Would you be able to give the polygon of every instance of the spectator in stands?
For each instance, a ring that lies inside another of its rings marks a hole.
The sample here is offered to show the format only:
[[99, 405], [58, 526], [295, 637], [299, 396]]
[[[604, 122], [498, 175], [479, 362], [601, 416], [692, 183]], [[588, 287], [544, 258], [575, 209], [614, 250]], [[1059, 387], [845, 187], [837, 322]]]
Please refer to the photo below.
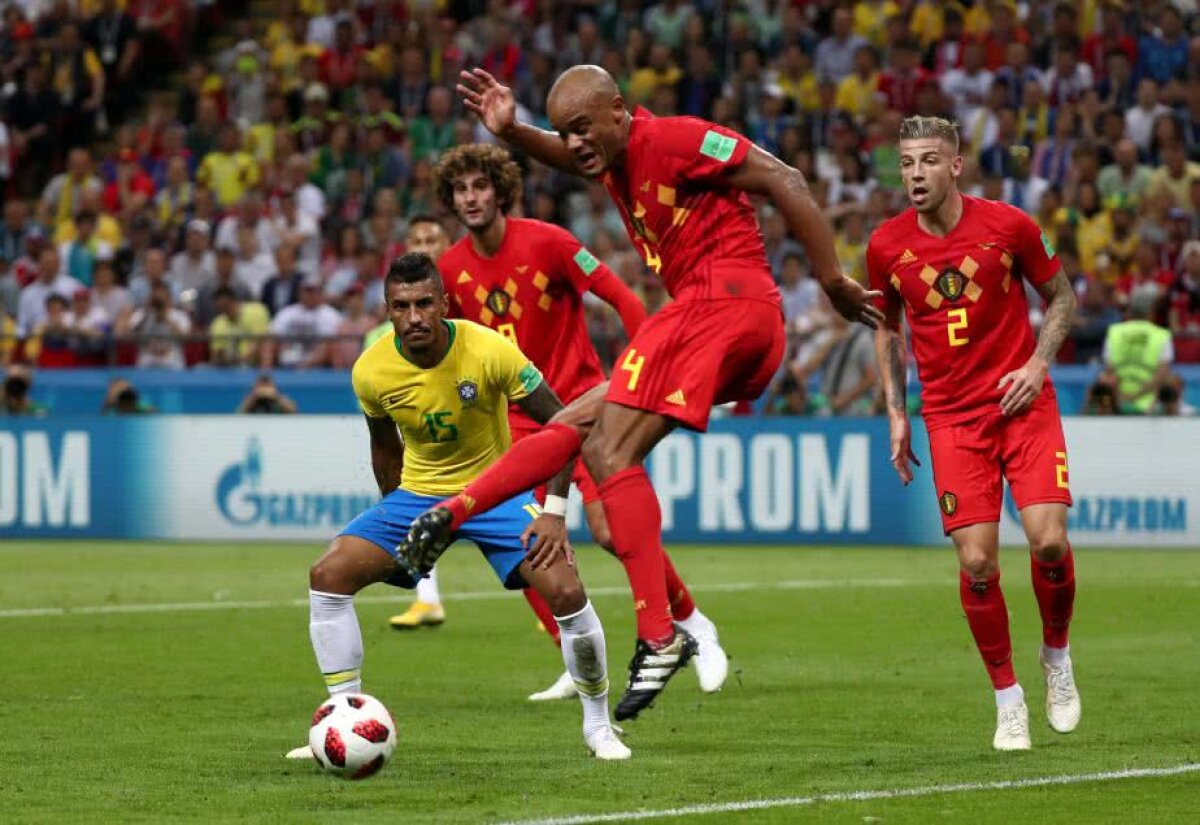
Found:
[[275, 200], [277, 208], [270, 222], [279, 247], [290, 247], [296, 254], [296, 267], [304, 274], [318, 274], [320, 266], [321, 240], [320, 228], [316, 219], [298, 210], [295, 192], [289, 189], [282, 189]]
[[1070, 338], [1074, 343], [1074, 359], [1076, 363], [1089, 364], [1099, 362], [1106, 342], [1108, 330], [1112, 325], [1121, 322], [1121, 314], [1111, 303], [1107, 287], [1098, 280], [1089, 280], [1072, 322]]
[[861, 47], [869, 45], [865, 39], [853, 33], [853, 21], [851, 9], [839, 7], [833, 11], [831, 34], [820, 41], [816, 48], [814, 66], [819, 78], [831, 80], [836, 84], [851, 73], [854, 69], [855, 56]]
[[41, 62], [34, 60], [26, 67], [24, 81], [7, 102], [7, 123], [11, 132], [10, 139], [14, 149], [16, 164], [16, 192], [22, 197], [31, 197], [45, 178], [60, 142], [61, 134], [53, 125], [59, 118], [59, 99], [49, 87], [46, 68]]
[[233, 271], [236, 279], [246, 284], [252, 295], [264, 296], [264, 302], [271, 306], [270, 301], [265, 299], [267, 286], [277, 277], [283, 277], [295, 270], [295, 252], [290, 246], [280, 244], [274, 255], [260, 244], [259, 235], [251, 227], [239, 226], [237, 233], [237, 256]]
[[326, 217], [326, 197], [320, 188], [311, 183], [308, 179], [310, 169], [308, 161], [302, 153], [296, 153], [289, 158], [286, 165], [287, 179], [285, 183], [295, 194], [299, 211], [311, 217], [318, 222]]
[[1118, 196], [1123, 196], [1135, 200], [1139, 199], [1148, 191], [1152, 176], [1152, 170], [1147, 166], [1138, 162], [1138, 147], [1130, 138], [1123, 138], [1116, 144], [1113, 152], [1114, 162], [1102, 168], [1097, 178], [1097, 183], [1101, 196], [1106, 200]]
[[1169, 325], [1171, 330], [1177, 334], [1200, 335], [1200, 241], [1192, 239], [1185, 244], [1180, 254], [1180, 272], [1168, 289], [1169, 315]]
[[191, 322], [187, 314], [174, 306], [170, 287], [165, 280], [159, 279], [151, 282], [149, 297], [145, 305], [135, 309], [122, 329], [117, 329], [122, 336], [132, 336], [138, 346], [137, 366], [142, 367], [154, 367], [180, 369], [185, 367], [182, 337], [191, 332]]
[[37, 279], [22, 289], [19, 302], [17, 320], [17, 334], [23, 338], [31, 334], [45, 319], [47, 314], [46, 301], [51, 294], [56, 294], [66, 298], [74, 293], [76, 289], [82, 288], [82, 284], [62, 272], [60, 255], [54, 247], [48, 245], [41, 253], [38, 260]]
[[52, 56], [52, 87], [60, 98], [62, 121], [62, 138], [67, 145], [79, 147], [89, 145], [95, 137], [98, 119], [103, 115], [106, 89], [103, 67], [96, 53], [81, 38], [79, 27], [72, 21], [68, 21], [59, 31], [57, 47]]
[[112, 257], [113, 251], [108, 245], [101, 242], [95, 235], [97, 217], [95, 213], [88, 211], [82, 211], [75, 218], [75, 237], [71, 240], [63, 243], [60, 248], [60, 254], [66, 274], [88, 287], [92, 284], [94, 264], [98, 257]]
[[766, 395], [763, 406], [764, 414], [770, 416], [800, 416], [811, 415], [817, 412], [817, 408], [812, 404], [805, 384], [797, 379], [790, 371], [785, 371], [781, 378], [774, 383]]
[[143, 259], [142, 272], [130, 280], [129, 287], [130, 297], [136, 308], [146, 306], [155, 287], [161, 284], [167, 288], [171, 295], [172, 301], [179, 300], [179, 286], [167, 278], [169, 262], [165, 251], [159, 246], [147, 250]]
[[106, 339], [112, 328], [112, 320], [103, 307], [92, 300], [92, 290], [80, 289], [73, 294], [70, 310], [72, 321], [73, 342], [77, 363], [95, 366], [99, 364], [104, 353]]
[[779, 282], [785, 323], [789, 332], [804, 333], [811, 331], [813, 314], [819, 303], [819, 287], [806, 269], [803, 256], [797, 252], [789, 252], [784, 256], [779, 275]]
[[1135, 300], [1131, 300], [1128, 313], [1129, 319], [1110, 326], [1104, 344], [1103, 353], [1105, 369], [1100, 380], [1116, 390], [1118, 411], [1123, 414], [1149, 414], [1156, 399], [1158, 391], [1170, 378], [1170, 366], [1174, 359], [1174, 350], [1170, 331], [1153, 323], [1150, 319], [1154, 302], [1147, 296], [1139, 295]]
[[1137, 48], [1138, 57], [1136, 74], [1143, 78], [1149, 78], [1163, 85], [1173, 78], [1184, 76], [1188, 65], [1188, 38], [1183, 26], [1181, 11], [1170, 3], [1162, 3], [1156, 31], [1151, 28], [1142, 36]]
[[198, 328], [207, 328], [218, 312], [216, 305], [216, 292], [223, 288], [231, 289], [240, 301], [258, 300], [260, 296], [252, 293], [245, 283], [237, 279], [235, 272], [236, 257], [232, 249], [222, 248], [215, 252], [215, 278], [211, 284], [201, 289], [193, 305], [193, 320]]
[[70, 312], [67, 298], [57, 293], [51, 293], [46, 298], [45, 315], [25, 341], [25, 358], [42, 368], [74, 366], [73, 330], [74, 322]]
[[1191, 205], [1191, 196], [1190, 192], [1193, 182], [1200, 179], [1200, 162], [1187, 160], [1186, 148], [1181, 141], [1175, 140], [1165, 145], [1162, 151], [1162, 164], [1151, 173], [1147, 187], [1151, 196], [1160, 192], [1166, 192], [1175, 208], [1188, 209]]
[[260, 174], [258, 165], [250, 154], [241, 148], [241, 131], [235, 123], [227, 122], [218, 131], [218, 148], [204, 156], [197, 174], [197, 182], [213, 190], [218, 206], [229, 209], [259, 183]]
[[362, 342], [366, 334], [377, 325], [376, 319], [365, 311], [364, 289], [362, 283], [354, 282], [346, 291], [341, 306], [342, 319], [337, 331], [337, 340], [333, 342], [330, 362], [330, 366], [341, 369], [350, 369], [362, 351]]
[[29, 394], [33, 384], [33, 374], [26, 366], [11, 364], [6, 370], [2, 396], [0, 396], [0, 416], [28, 416], [41, 417], [49, 413], [48, 408], [32, 399]]
[[451, 91], [443, 86], [434, 86], [429, 89], [426, 102], [425, 113], [413, 119], [410, 133], [412, 157], [414, 161], [432, 160], [455, 143], [455, 122], [453, 116], [453, 99]]
[[275, 337], [274, 346], [265, 348], [264, 367], [277, 363], [280, 367], [293, 368], [310, 368], [330, 365], [331, 349], [328, 339], [336, 334], [341, 324], [342, 316], [338, 311], [325, 303], [320, 278], [311, 276], [302, 281], [299, 302], [285, 307], [278, 312], [271, 324], [271, 331]]
[[110, 324], [114, 326], [123, 321], [133, 311], [134, 302], [128, 290], [119, 284], [113, 259], [103, 257], [97, 260], [93, 271], [92, 304], [103, 311]]
[[266, 337], [270, 334], [270, 318], [266, 306], [256, 301], [244, 300], [237, 290], [228, 285], [222, 285], [215, 290], [214, 301], [217, 313], [209, 328], [210, 342], [209, 349], [212, 362], [218, 365], [257, 365], [261, 360], [260, 354]]
[[802, 384], [819, 372], [821, 376], [821, 397], [814, 399], [819, 415], [869, 415], [873, 412], [878, 381], [873, 336], [865, 326], [850, 323], [834, 312], [829, 327], [817, 333], [810, 349], [791, 365], [790, 370], [796, 381]]
[[1171, 115], [1171, 109], [1159, 101], [1159, 84], [1151, 77], [1143, 77], [1137, 85], [1136, 105], [1128, 109], [1125, 114], [1125, 133], [1135, 144], [1141, 154], [1149, 152], [1155, 121], [1161, 117]]
[[254, 385], [239, 406], [237, 412], [245, 414], [293, 414], [297, 412], [297, 406], [294, 401], [280, 391], [270, 374], [263, 374], [257, 378]]
[[77, 148], [71, 150], [67, 158], [67, 170], [53, 177], [41, 195], [42, 222], [47, 225], [53, 227], [70, 220], [82, 208], [81, 199], [84, 192], [89, 190], [100, 191], [103, 187], [101, 180], [93, 173], [91, 156], [87, 149]]
[[191, 220], [186, 227], [183, 251], [176, 253], [171, 259], [168, 277], [177, 292], [181, 293], [191, 291], [198, 294], [216, 281], [216, 257], [209, 247], [211, 228], [207, 222], [202, 220]]
[[[294, 251], [290, 246], [281, 245], [276, 253], [273, 274], [263, 283], [257, 287], [252, 283], [247, 281], [239, 274], [239, 280], [246, 282], [252, 293], [260, 296], [260, 300], [268, 309], [272, 316], [276, 316], [286, 307], [294, 304], [300, 299], [302, 282], [305, 276], [298, 268]], [[319, 274], [313, 280], [320, 280]]]

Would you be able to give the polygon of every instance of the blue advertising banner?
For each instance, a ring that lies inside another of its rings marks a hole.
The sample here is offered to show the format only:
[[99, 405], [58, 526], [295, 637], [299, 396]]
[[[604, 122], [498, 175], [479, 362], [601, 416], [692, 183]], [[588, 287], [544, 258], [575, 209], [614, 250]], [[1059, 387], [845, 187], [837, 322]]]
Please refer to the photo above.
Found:
[[[90, 537], [235, 540], [294, 539], [325, 543], [351, 518], [378, 498], [370, 466], [367, 432], [360, 416], [147, 416], [123, 418], [4, 419], [0, 433], [0, 535], [7, 537]], [[708, 434], [676, 432], [655, 449], [648, 466], [662, 507], [664, 537], [667, 542], [893, 545], [940, 545], [944, 543], [923, 430], [915, 424], [913, 445], [923, 464], [910, 488], [903, 488], [890, 465], [887, 425], [883, 419], [755, 418], [717, 420]], [[1072, 489], [1076, 504], [1070, 515], [1072, 538], [1077, 544], [1200, 547], [1200, 476], [1178, 447], [1200, 442], [1200, 421], [1185, 419], [1093, 419], [1065, 419]], [[1001, 522], [1003, 540], [1020, 543], [1019, 518], [1009, 498]], [[575, 499], [568, 517], [573, 530], [582, 530], [581, 506]]]

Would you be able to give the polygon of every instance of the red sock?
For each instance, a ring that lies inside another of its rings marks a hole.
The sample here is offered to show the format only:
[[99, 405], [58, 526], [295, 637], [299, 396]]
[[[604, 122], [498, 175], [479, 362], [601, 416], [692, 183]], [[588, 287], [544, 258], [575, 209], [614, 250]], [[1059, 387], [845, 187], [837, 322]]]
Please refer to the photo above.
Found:
[[582, 441], [576, 428], [561, 424], [549, 424], [540, 431], [519, 441], [457, 496], [443, 503], [453, 514], [452, 527], [456, 529], [473, 515], [487, 511], [521, 493], [532, 489], [550, 480], [570, 461], [578, 454]]
[[664, 551], [663, 556], [665, 568], [665, 582], [671, 611], [674, 621], [680, 621], [687, 619], [696, 609], [689, 591], [674, 567], [669, 555]]
[[1017, 683], [1011, 660], [1011, 646], [1008, 617], [1005, 601], [1000, 586], [1000, 576], [998, 572], [984, 580], [974, 581], [967, 573], [960, 571], [960, 598], [970, 629], [995, 689], [1001, 690]]
[[1046, 647], [1062, 648], [1067, 646], [1069, 625], [1072, 616], [1075, 591], [1075, 582], [1073, 553], [1069, 546], [1062, 558], [1054, 562], [1043, 562], [1031, 555], [1031, 569], [1033, 586], [1043, 624], [1043, 642]]
[[560, 636], [560, 628], [548, 604], [538, 592], [531, 588], [525, 588], [522, 592], [525, 598], [545, 630], [552, 638], [556, 645], [561, 645]]
[[636, 612], [638, 638], [655, 646], [668, 641], [674, 636], [671, 609], [667, 594], [664, 554], [661, 542], [661, 513], [657, 497], [644, 468], [639, 464], [615, 473], [598, 486], [616, 553], [624, 566], [630, 583]]

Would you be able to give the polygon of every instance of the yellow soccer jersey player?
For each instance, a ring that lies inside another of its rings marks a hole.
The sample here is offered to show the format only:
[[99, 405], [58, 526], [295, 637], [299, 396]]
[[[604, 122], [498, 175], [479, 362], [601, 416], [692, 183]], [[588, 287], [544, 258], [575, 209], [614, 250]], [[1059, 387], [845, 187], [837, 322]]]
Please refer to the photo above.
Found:
[[416, 494], [443, 497], [455, 495], [507, 450], [511, 442], [508, 421], [508, 402], [523, 399], [542, 383], [542, 375], [514, 344], [495, 331], [470, 321], [442, 319], [450, 339], [449, 349], [437, 365], [427, 369], [416, 365], [405, 356], [400, 339], [394, 334], [380, 338], [360, 356], [353, 369], [353, 387], [364, 413], [373, 418], [390, 417], [399, 428], [404, 445], [404, 464], [399, 486]]
[[[412, 588], [433, 564], [418, 568], [399, 556], [398, 548], [416, 517], [463, 488], [507, 449], [510, 439], [507, 421], [507, 404], [513, 400], [534, 420], [544, 424], [563, 407], [539, 373], [514, 345], [497, 333], [470, 322], [445, 320], [448, 304], [438, 268], [427, 255], [411, 252], [392, 261], [385, 283], [386, 306], [394, 329], [361, 354], [351, 377], [370, 430], [371, 465], [383, 499], [348, 523], [309, 570], [310, 636], [318, 665], [330, 694], [362, 692], [363, 640], [353, 605], [354, 594], [377, 581]], [[564, 661], [583, 705], [585, 743], [597, 758], [628, 759], [631, 751], [616, 737], [609, 720], [603, 630], [573, 566], [563, 518], [539, 511], [531, 492], [523, 492], [498, 507], [464, 522], [451, 536], [475, 542], [505, 588], [533, 588], [548, 604], [560, 628]], [[556, 495], [566, 495], [571, 466], [549, 485]], [[312, 760], [316, 755], [308, 745], [290, 751], [289, 758]], [[523, 534], [535, 534], [532, 557], [528, 557]]]

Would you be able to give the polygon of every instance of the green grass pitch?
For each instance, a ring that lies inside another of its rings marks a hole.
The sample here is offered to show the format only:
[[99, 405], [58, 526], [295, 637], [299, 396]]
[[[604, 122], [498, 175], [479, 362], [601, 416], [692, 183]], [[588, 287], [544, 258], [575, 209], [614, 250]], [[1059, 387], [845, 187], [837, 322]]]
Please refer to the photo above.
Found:
[[[606, 765], [585, 757], [576, 702], [534, 706], [523, 699], [558, 676], [562, 663], [519, 596], [502, 594], [480, 556], [464, 546], [451, 551], [441, 571], [449, 621], [442, 629], [401, 634], [385, 625], [409, 594], [376, 586], [358, 606], [366, 650], [365, 689], [389, 705], [399, 722], [399, 747], [392, 763], [372, 780], [349, 784], [281, 759], [286, 750], [305, 741], [308, 717], [325, 694], [307, 641], [306, 570], [320, 548], [300, 545], [218, 545], [0, 541], [1, 819], [6, 822], [112, 822], [453, 823], [514, 821], [964, 783], [988, 783], [1200, 763], [1200, 552], [1078, 551], [1073, 651], [1085, 714], [1076, 734], [1057, 736], [1045, 725], [1037, 653], [1040, 631], [1024, 553], [1006, 550], [1004, 584], [1013, 622], [1015, 658], [1031, 710], [1034, 751], [999, 755], [990, 749], [995, 708], [958, 604], [955, 561], [950, 549], [672, 548], [703, 610], [716, 620], [737, 672], [720, 695], [702, 695], [691, 672], [680, 674], [654, 708], [626, 727], [633, 761]], [[869, 822], [1184, 822], [1200, 818], [1200, 772], [1175, 776], [861, 800], [840, 799], [741, 813], [718, 809], [701, 822]], [[632, 647], [632, 610], [619, 565], [587, 548], [579, 564], [606, 627], [615, 701]]]

